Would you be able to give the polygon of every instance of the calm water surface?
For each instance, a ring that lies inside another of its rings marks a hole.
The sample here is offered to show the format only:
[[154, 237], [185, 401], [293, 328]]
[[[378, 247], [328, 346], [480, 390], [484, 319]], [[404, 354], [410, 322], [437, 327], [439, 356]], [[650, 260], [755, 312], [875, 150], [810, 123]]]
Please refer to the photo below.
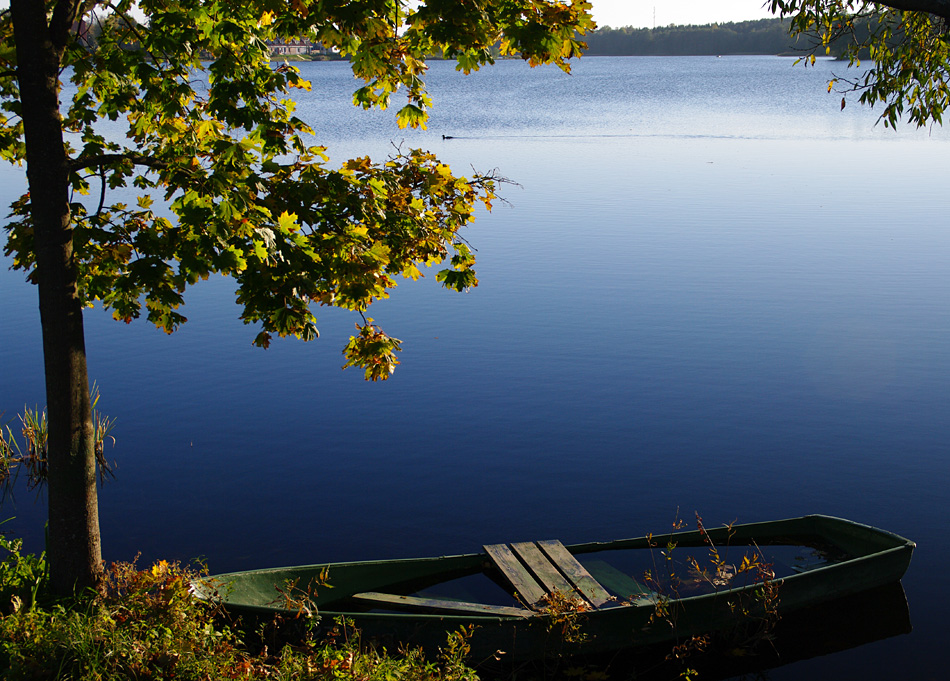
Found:
[[[950, 383], [950, 232], [947, 225], [950, 136], [942, 129], [890, 131], [874, 124], [877, 115], [824, 90], [838, 64], [823, 62], [807, 70], [785, 58], [739, 58], [588, 58], [577, 64], [573, 77], [508, 61], [465, 79], [447, 63], [433, 63], [429, 78], [436, 103], [428, 131], [399, 131], [392, 113], [358, 112], [349, 103], [355, 82], [344, 63], [303, 65], [314, 87], [298, 104], [336, 160], [367, 153], [382, 158], [396, 145], [428, 147], [457, 168], [496, 169], [519, 184], [503, 191], [509, 203], [480, 218], [466, 235], [478, 249], [480, 287], [461, 295], [441, 291], [432, 278], [400, 287], [370, 314], [404, 343], [403, 364], [387, 384], [365, 384], [360, 373], [340, 371], [341, 349], [357, 318], [335, 310], [320, 311], [321, 339], [311, 344], [283, 340], [265, 352], [250, 346], [255, 332], [238, 322], [231, 281], [217, 278], [193, 289], [184, 312], [191, 321], [169, 338], [144, 324], [118, 325], [100, 310], [86, 315], [90, 371], [102, 389], [102, 410], [116, 418], [118, 480], [101, 490], [102, 529], [107, 559], [205, 557], [214, 572], [309, 562], [471, 552], [485, 543], [554, 537], [570, 542], [641, 535], [699, 511], [710, 525], [826, 512], [881, 526], [919, 542], [905, 585], [914, 633], [772, 671], [771, 678], [943, 678], [942, 645], [950, 594], [943, 572], [950, 558], [946, 532]], [[0, 272], [0, 412], [44, 402], [36, 292], [4, 266]], [[43, 509], [23, 490], [3, 510], [35, 549], [41, 545]], [[4, 168], [0, 198], [6, 205], [22, 188], [21, 176]]]

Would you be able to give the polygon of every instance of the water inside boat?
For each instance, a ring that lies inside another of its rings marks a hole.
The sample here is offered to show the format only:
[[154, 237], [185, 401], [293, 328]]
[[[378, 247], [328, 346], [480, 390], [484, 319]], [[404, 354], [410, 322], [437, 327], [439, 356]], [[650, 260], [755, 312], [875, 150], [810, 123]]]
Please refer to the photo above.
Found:
[[484, 572], [480, 572], [429, 586], [410, 595], [426, 598], [453, 600], [511, 607], [520, 607], [521, 605], [513, 594]]
[[[787, 577], [849, 559], [849, 555], [831, 545], [816, 542], [811, 544], [777, 544], [758, 546], [727, 546], [718, 548], [718, 557], [707, 547], [675, 547], [666, 558], [666, 548], [613, 550], [576, 554], [577, 560], [613, 598], [605, 607], [652, 603], [658, 592], [668, 597], [688, 597], [751, 585], [771, 573], [773, 578]], [[525, 607], [497, 570], [490, 568], [445, 581], [403, 589], [398, 593], [416, 598], [473, 603], [515, 608]], [[742, 569], [744, 561], [758, 563], [764, 570]], [[394, 612], [385, 606], [372, 608], [370, 612]]]
[[[577, 555], [578, 560], [609, 591], [619, 599], [635, 602], [649, 592], [659, 592], [669, 597], [682, 597], [699, 595], [750, 585], [767, 577], [771, 579], [787, 577], [849, 559], [849, 555], [831, 545], [810, 544], [779, 544], [758, 546], [720, 546], [716, 554], [710, 548], [678, 547], [667, 553], [666, 549], [657, 548], [650, 551], [633, 549]], [[763, 570], [755, 569], [758, 564]]]

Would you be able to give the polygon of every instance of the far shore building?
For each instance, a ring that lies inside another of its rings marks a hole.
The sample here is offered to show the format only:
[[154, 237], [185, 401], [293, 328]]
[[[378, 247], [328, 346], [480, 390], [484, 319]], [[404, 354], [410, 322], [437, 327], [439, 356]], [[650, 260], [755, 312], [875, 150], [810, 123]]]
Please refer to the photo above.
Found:
[[266, 41], [271, 50], [272, 55], [310, 55], [314, 46], [308, 39], [296, 39], [294, 40], [278, 41], [272, 40]]
[[271, 51], [271, 55], [278, 56], [302, 55], [315, 56], [333, 56], [339, 53], [335, 50], [326, 49], [322, 44], [312, 42], [308, 39], [303, 39], [279, 40], [270, 40], [266, 41]]

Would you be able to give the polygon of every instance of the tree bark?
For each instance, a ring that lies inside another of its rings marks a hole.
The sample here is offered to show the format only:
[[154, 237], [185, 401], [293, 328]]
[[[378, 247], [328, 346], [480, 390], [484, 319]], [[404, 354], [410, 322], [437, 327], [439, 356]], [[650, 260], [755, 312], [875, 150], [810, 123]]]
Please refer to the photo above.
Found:
[[85, 354], [82, 306], [78, 295], [76, 263], [73, 258], [71, 215], [69, 209], [68, 162], [59, 107], [59, 71], [68, 30], [76, 16], [77, 2], [59, 2], [48, 25], [45, 0], [10, 0], [17, 55], [17, 71], [24, 128], [36, 264], [35, 280], [38, 285], [49, 423], [48, 450], [49, 557], [51, 585], [56, 593], [66, 595], [78, 588], [96, 587], [103, 575], [99, 529], [94, 438]]

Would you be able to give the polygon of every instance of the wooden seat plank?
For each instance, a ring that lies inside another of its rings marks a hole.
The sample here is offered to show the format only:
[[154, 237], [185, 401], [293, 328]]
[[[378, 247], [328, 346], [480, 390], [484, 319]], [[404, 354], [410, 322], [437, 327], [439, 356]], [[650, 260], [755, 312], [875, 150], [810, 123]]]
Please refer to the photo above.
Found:
[[533, 611], [509, 607], [449, 600], [428, 598], [372, 592], [363, 592], [352, 595], [355, 599], [394, 606], [436, 611], [461, 612], [482, 615], [528, 618], [535, 615]]
[[632, 577], [606, 562], [599, 560], [588, 562], [587, 568], [591, 575], [603, 586], [622, 598], [633, 600], [643, 598], [649, 598], [655, 595], [649, 588]]
[[538, 546], [548, 557], [595, 607], [599, 607], [611, 600], [611, 596], [564, 546], [559, 540], [544, 540], [537, 542]]
[[483, 547], [488, 555], [514, 588], [517, 594], [523, 598], [528, 606], [533, 608], [543, 601], [545, 594], [544, 590], [521, 563], [507, 545], [502, 544], [487, 545]]
[[519, 542], [511, 544], [511, 549], [518, 554], [544, 588], [549, 593], [557, 591], [570, 598], [579, 598], [583, 600], [583, 595], [577, 592], [574, 587], [534, 542]]

